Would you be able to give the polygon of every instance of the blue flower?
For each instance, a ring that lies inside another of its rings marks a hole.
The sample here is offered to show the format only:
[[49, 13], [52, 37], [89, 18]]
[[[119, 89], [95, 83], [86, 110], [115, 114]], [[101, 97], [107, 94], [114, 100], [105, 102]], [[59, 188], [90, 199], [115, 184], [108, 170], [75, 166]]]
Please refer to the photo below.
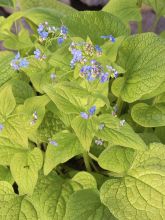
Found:
[[102, 49], [98, 44], [97, 46], [96, 44], [95, 49], [98, 55], [101, 55], [102, 53]]
[[120, 126], [124, 126], [124, 125], [126, 121], [123, 119], [124, 120], [120, 120]]
[[44, 25], [42, 24], [39, 25], [37, 30], [40, 35], [40, 31], [41, 33], [44, 29]]
[[118, 76], [118, 72], [116, 70], [114, 73], [114, 78], [117, 78]]
[[68, 32], [68, 28], [65, 26], [61, 26], [61, 34], [66, 35]]
[[57, 40], [57, 41], [59, 45], [63, 43], [64, 42], [64, 38], [63, 37], [59, 37]]
[[38, 49], [37, 48], [34, 52], [35, 57], [36, 59], [40, 59], [41, 57], [41, 51]]
[[50, 139], [49, 144], [55, 145], [53, 146], [58, 146], [58, 144], [55, 140], [51, 140]]
[[81, 50], [73, 49], [71, 52], [73, 56], [73, 59], [72, 59], [70, 64], [72, 68], [75, 66], [75, 63], [80, 62], [82, 60], [83, 56], [82, 55], [82, 51]]
[[103, 145], [103, 142], [100, 138], [99, 140], [95, 140], [96, 145], [101, 145], [99, 146]]
[[109, 75], [108, 73], [105, 73], [101, 76], [100, 81], [102, 83], [103, 83], [107, 81], [108, 81]]
[[0, 132], [3, 130], [4, 126], [3, 124], [0, 124]]
[[15, 57], [11, 62], [10, 64], [14, 70], [18, 70], [23, 67], [24, 68], [28, 67], [29, 63], [26, 58], [22, 58], [20, 57], [20, 53], [18, 52]]
[[108, 39], [113, 43], [117, 40], [111, 35], [104, 35], [106, 36], [101, 36], [102, 39]]
[[87, 120], [89, 117], [89, 115], [85, 112], [81, 112], [80, 114], [82, 118]]
[[89, 110], [89, 112], [90, 116], [94, 115], [96, 111], [96, 106], [92, 106]]
[[46, 39], [48, 36], [48, 32], [46, 31], [41, 31], [43, 32], [39, 32], [39, 34], [42, 39], [42, 40], [46, 40]]

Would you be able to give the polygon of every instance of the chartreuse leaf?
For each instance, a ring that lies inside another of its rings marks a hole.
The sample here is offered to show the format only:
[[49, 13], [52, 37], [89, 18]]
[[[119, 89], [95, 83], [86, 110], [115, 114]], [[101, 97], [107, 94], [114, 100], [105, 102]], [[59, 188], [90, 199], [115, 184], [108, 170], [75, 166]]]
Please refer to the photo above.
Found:
[[26, 127], [28, 128], [30, 133], [37, 129], [41, 123], [44, 117], [45, 113], [45, 106], [49, 103], [50, 99], [45, 95], [41, 96], [37, 96], [26, 99], [26, 100], [22, 109], [21, 110], [24, 117], [25, 122], [27, 125]]
[[158, 103], [153, 105], [149, 105], [144, 103], [138, 103], [133, 106], [131, 113], [131, 115], [134, 121], [142, 126], [147, 127], [156, 127], [165, 126], [165, 103]]
[[103, 8], [103, 12], [104, 11], [108, 12], [116, 16], [122, 20], [125, 24], [128, 24], [130, 20], [131, 21], [141, 21], [142, 19], [141, 13], [140, 12], [140, 8], [138, 7], [137, 0], [119, 0], [121, 1], [116, 0], [112, 0]]
[[120, 146], [113, 146], [105, 149], [100, 155], [98, 159], [98, 162], [101, 168], [114, 172], [118, 173], [122, 173], [126, 172], [132, 163], [133, 161], [134, 154], [134, 150], [129, 148], [125, 148]]
[[165, 209], [163, 201], [164, 201], [165, 197], [164, 189], [165, 185], [165, 164], [164, 160], [165, 154], [165, 145], [159, 144], [151, 144], [149, 149], [145, 151], [137, 151], [134, 161], [131, 167], [127, 172], [127, 175], [122, 178], [111, 179], [105, 182], [101, 188], [101, 192], [100, 192], [102, 204], [106, 205], [115, 217], [122, 220], [128, 219], [132, 220], [137, 219], [165, 219]]
[[0, 181], [0, 219], [3, 220], [11, 220], [9, 219], [16, 220], [26, 220], [24, 219], [38, 220], [38, 216], [36, 211], [34, 207], [31, 202], [27, 200], [24, 196], [19, 196], [15, 194], [12, 187], [9, 183], [4, 181]]
[[0, 181], [5, 181], [10, 183], [13, 184], [14, 180], [8, 167], [7, 167], [0, 165]]
[[95, 189], [85, 189], [74, 193], [70, 198], [67, 204], [66, 209], [66, 214], [64, 219], [67, 220], [78, 220], [76, 219], [83, 220], [89, 219], [94, 220], [114, 220], [117, 218], [114, 218], [108, 209], [102, 204], [100, 200], [99, 191]]
[[[83, 151], [83, 149], [79, 141], [75, 135], [67, 131], [64, 131], [54, 134], [50, 142], [47, 147], [45, 158], [44, 169], [44, 174], [46, 175], [54, 168], [61, 163], [67, 162], [67, 161], [73, 157], [82, 153]], [[55, 142], [55, 145], [53, 145], [53, 142]]]
[[87, 91], [83, 88], [77, 85], [70, 83], [70, 86], [69, 83], [63, 82], [65, 83], [59, 83], [55, 85], [51, 85], [51, 84], [44, 86], [43, 89], [45, 92], [55, 104], [59, 110], [67, 114], [74, 114], [74, 113], [78, 114], [81, 112], [82, 108], [80, 104], [81, 104], [81, 98], [88, 94], [88, 91]]
[[42, 167], [43, 159], [42, 152], [37, 148], [32, 149], [34, 150], [28, 151], [23, 151], [25, 152], [15, 154], [11, 161], [10, 166], [11, 172], [13, 177], [18, 185], [20, 194], [27, 194], [31, 195], [37, 182], [38, 176], [38, 172], [41, 168]]
[[46, 176], [46, 177], [42, 175], [39, 179], [31, 199], [32, 203], [37, 211], [40, 220], [41, 219], [54, 219], [63, 220], [65, 215], [66, 209], [66, 205], [70, 197], [74, 192], [79, 190], [83, 188], [80, 184], [72, 180], [63, 179], [55, 173], [53, 172]]
[[88, 172], [82, 171], [80, 172], [79, 172], [75, 175], [73, 175], [75, 176], [71, 179], [81, 184], [82, 186], [83, 184], [83, 188], [86, 189], [97, 188], [97, 184], [96, 179], [92, 176], [94, 175], [89, 174]]
[[97, 118], [94, 116], [88, 119], [87, 120], [79, 116], [75, 117], [71, 123], [71, 126], [73, 129], [76, 135], [79, 139], [79, 140], [83, 147], [86, 151], [89, 151], [90, 147], [91, 144], [96, 132], [98, 128]]
[[102, 122], [105, 126], [103, 129], [98, 131], [96, 135], [102, 139], [111, 143], [114, 145], [120, 145], [124, 147], [128, 147], [134, 149], [142, 150], [146, 148], [146, 146], [145, 144], [138, 134], [137, 135], [128, 123], [125, 123], [122, 127], [119, 119], [111, 115], [107, 114], [104, 114], [100, 116], [99, 119], [100, 124], [102, 124]]
[[152, 33], [145, 33], [143, 34], [131, 36], [124, 40], [119, 50], [117, 63], [127, 71], [124, 75], [124, 82], [120, 91], [121, 98], [125, 101], [130, 103], [135, 101], [141, 98], [142, 96], [151, 92], [160, 86], [165, 79], [164, 71], [165, 69], [165, 63], [163, 58], [165, 54], [165, 42], [159, 37]]
[[14, 56], [13, 53], [9, 52], [0, 52], [0, 67], [1, 65], [0, 72], [0, 86], [1, 86], [15, 75], [14, 70], [11, 68], [10, 63]]
[[14, 97], [12, 92], [12, 88], [9, 86], [5, 87], [1, 92], [0, 90], [0, 117], [7, 117], [12, 113], [16, 106], [15, 98]]
[[10, 165], [11, 160], [14, 155], [19, 152], [21, 152], [27, 149], [24, 145], [22, 146], [12, 141], [10, 137], [10, 139], [6, 137], [0, 136], [0, 164], [3, 165]]
[[165, 1], [163, 0], [144, 0], [143, 2], [148, 5], [152, 7], [156, 12], [158, 16], [165, 16]]

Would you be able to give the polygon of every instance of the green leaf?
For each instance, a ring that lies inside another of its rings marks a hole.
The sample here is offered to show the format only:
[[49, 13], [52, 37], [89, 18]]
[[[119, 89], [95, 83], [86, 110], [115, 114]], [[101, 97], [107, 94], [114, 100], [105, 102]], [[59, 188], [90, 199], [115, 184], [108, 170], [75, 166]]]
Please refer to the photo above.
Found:
[[16, 153], [21, 152], [27, 149], [26, 147], [22, 146], [21, 146], [18, 144], [14, 142], [10, 139], [2, 136], [0, 136], [0, 164], [3, 165], [10, 165], [11, 160]]
[[14, 7], [13, 1], [11, 0], [0, 0], [0, 6], [12, 8]]
[[134, 155], [134, 150], [129, 148], [125, 148], [120, 146], [113, 146], [105, 149], [100, 155], [98, 159], [98, 162], [100, 166], [104, 169], [114, 172], [119, 173], [123, 173], [127, 171], [131, 165], [133, 161]]
[[[110, 14], [102, 11], [98, 12], [84, 11], [86, 12], [80, 12], [74, 13], [70, 15], [69, 20], [67, 17], [63, 19], [64, 24], [67, 25], [70, 31], [71, 35], [81, 37], [86, 40], [88, 36], [94, 44], [102, 44], [104, 41], [99, 36], [112, 34], [114, 37], [118, 37], [124, 35], [128, 35], [129, 31], [128, 30], [122, 22], [117, 17]], [[88, 25], [91, 24], [93, 25]], [[112, 25], [107, 25], [110, 24]]]
[[140, 136], [146, 144], [147, 145], [151, 144], [152, 143], [156, 142], [160, 143], [161, 142], [159, 138], [153, 133], [149, 132], [145, 132], [143, 133], [139, 133]]
[[120, 124], [120, 120], [117, 118], [111, 115], [107, 114], [104, 114], [100, 116], [99, 119], [100, 124], [105, 124], [105, 128], [102, 129], [97, 132], [96, 136], [114, 145], [118, 145], [134, 149], [142, 150], [146, 148], [146, 146], [142, 139], [140, 138], [138, 134], [136, 134], [132, 128], [127, 122], [122, 126]]
[[73, 180], [76, 182], [81, 184], [82, 186], [83, 184], [83, 188], [86, 189], [97, 188], [97, 183], [94, 177], [92, 177], [94, 176], [88, 173], [89, 172], [82, 171], [80, 172], [79, 172], [75, 175], [74, 176], [72, 179]]
[[165, 186], [165, 165], [164, 161], [165, 153], [165, 146], [158, 144], [152, 144], [148, 150], [141, 152], [138, 151], [131, 168], [128, 171], [126, 176], [122, 178], [114, 179], [109, 180], [105, 182], [101, 188], [101, 200], [109, 209], [116, 218], [123, 220], [128, 219], [132, 220], [137, 219], [164, 219], [165, 217], [164, 205], [162, 202], [165, 198], [164, 188]]
[[12, 175], [18, 185], [20, 194], [27, 194], [31, 195], [37, 182], [38, 176], [38, 171], [41, 169], [43, 161], [42, 152], [37, 148], [36, 148], [31, 151], [27, 151], [20, 153], [15, 154], [11, 161], [10, 166]]
[[121, 1], [116, 0], [112, 0], [103, 8], [103, 12], [104, 11], [108, 12], [119, 18], [126, 24], [128, 24], [130, 20], [131, 21], [141, 21], [142, 19], [141, 12], [140, 14], [140, 9], [137, 4], [137, 0], [119, 0]]
[[156, 12], [159, 17], [161, 16], [165, 16], [165, 0], [143, 0], [144, 3], [152, 7]]
[[66, 209], [66, 205], [69, 199], [70, 195], [74, 194], [72, 193], [81, 189], [82, 189], [82, 186], [74, 181], [70, 180], [63, 179], [59, 176], [56, 174], [52, 172], [52, 173], [45, 177], [46, 176], [40, 176], [32, 197], [31, 200], [38, 213], [39, 219], [54, 219], [63, 220], [65, 215]]
[[71, 123], [71, 125], [75, 133], [79, 139], [79, 140], [83, 147], [86, 151], [89, 151], [91, 144], [96, 132], [97, 128], [97, 121], [95, 117], [93, 115], [93, 117], [86, 120], [79, 116], [77, 116]]
[[15, 73], [11, 66], [10, 65], [11, 60], [14, 58], [13, 53], [9, 52], [0, 52], [0, 67], [1, 65], [0, 72], [0, 86], [1, 86], [15, 75]]
[[88, 219], [95, 220], [115, 220], [115, 219], [106, 207], [101, 203], [99, 195], [99, 191], [95, 189], [85, 189], [74, 193], [70, 198], [67, 204], [65, 219], [66, 220], [84, 220]]
[[145, 33], [143, 34], [131, 36], [124, 40], [119, 50], [118, 58], [117, 63], [127, 71], [124, 75], [124, 82], [121, 90], [120, 91], [121, 98], [125, 101], [130, 103], [135, 101], [141, 98], [142, 96], [151, 92], [160, 86], [165, 79], [164, 70], [165, 72], [165, 63], [163, 58], [165, 54], [165, 42], [159, 37], [152, 33]]
[[44, 169], [44, 174], [46, 175], [54, 168], [61, 163], [65, 163], [66, 162], [73, 157], [82, 153], [83, 151], [82, 147], [79, 141], [75, 135], [67, 131], [65, 131], [57, 133], [52, 137], [52, 141], [56, 141], [57, 145], [57, 146], [52, 145], [54, 144], [49, 143], [47, 147], [45, 158]]
[[139, 104], [134, 105], [131, 112], [131, 115], [134, 121], [142, 126], [147, 127], [157, 127], [164, 126], [165, 124], [165, 103], [160, 103], [152, 105], [150, 105], [143, 103], [137, 103]]
[[2, 90], [0, 92], [0, 117], [7, 117], [12, 113], [15, 108], [16, 104], [15, 99], [12, 92], [12, 88], [9, 86], [6, 87]]
[[24, 196], [19, 196], [15, 194], [12, 187], [9, 183], [4, 181], [0, 181], [0, 219], [3, 220], [11, 220], [9, 219], [16, 220], [22, 220], [27, 219], [38, 220], [38, 217], [35, 209], [31, 202], [27, 200]]
[[60, 84], [52, 85], [47, 85], [43, 87], [43, 89], [45, 92], [55, 104], [59, 110], [65, 113], [66, 114], [71, 114], [75, 113], [78, 114], [81, 112], [82, 108], [80, 105], [80, 98], [86, 94], [88, 94], [88, 92], [80, 86], [74, 87], [70, 84], [70, 86], [68, 85], [69, 86], [62, 85], [59, 83]]
[[165, 134], [164, 136], [165, 132], [165, 126], [163, 127], [158, 127], [155, 129], [155, 133], [161, 141], [164, 145], [165, 143]]
[[12, 184], [14, 183], [14, 180], [8, 167], [2, 166], [0, 164], [0, 181], [4, 181], [8, 182]]

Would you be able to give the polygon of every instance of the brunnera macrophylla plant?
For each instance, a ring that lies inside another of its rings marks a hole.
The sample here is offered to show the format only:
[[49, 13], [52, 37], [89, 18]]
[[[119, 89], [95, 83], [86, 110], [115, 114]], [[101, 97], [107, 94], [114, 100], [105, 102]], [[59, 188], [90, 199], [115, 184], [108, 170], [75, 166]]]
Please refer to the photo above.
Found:
[[[116, 219], [123, 220], [160, 220], [165, 219], [165, 140], [164, 136], [165, 132], [165, 39], [153, 33], [141, 33], [130, 36], [129, 21], [137, 21], [140, 28], [140, 9], [142, 1], [128, 0], [121, 0], [121, 4], [113, 0], [99, 12], [79, 12], [58, 2], [52, 1], [29, 1], [19, 0], [17, 4], [22, 10], [16, 12], [7, 18], [0, 17], [0, 36], [5, 50], [0, 52], [0, 220], [23, 220], [27, 219], [36, 220], [112, 220]], [[142, 3], [148, 4], [157, 12], [157, 19], [164, 14], [163, 0], [155, 1], [147, 0]], [[16, 6], [16, 1], [0, 1], [1, 5], [12, 7]], [[128, 11], [124, 11], [124, 6], [129, 6]]]

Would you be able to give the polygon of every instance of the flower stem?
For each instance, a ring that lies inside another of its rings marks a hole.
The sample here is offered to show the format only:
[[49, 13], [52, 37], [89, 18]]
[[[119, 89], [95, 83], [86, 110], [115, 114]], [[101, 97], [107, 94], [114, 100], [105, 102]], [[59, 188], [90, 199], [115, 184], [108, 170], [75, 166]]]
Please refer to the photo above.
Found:
[[90, 172], [92, 171], [90, 165], [90, 159], [87, 152], [85, 151], [84, 150], [83, 157], [85, 165], [87, 171]]
[[118, 103], [116, 103], [118, 108], [117, 115], [120, 116], [121, 114], [124, 102], [122, 101], [121, 97], [118, 97], [117, 102]]
[[143, 32], [142, 21], [138, 22], [138, 33], [142, 33]]

